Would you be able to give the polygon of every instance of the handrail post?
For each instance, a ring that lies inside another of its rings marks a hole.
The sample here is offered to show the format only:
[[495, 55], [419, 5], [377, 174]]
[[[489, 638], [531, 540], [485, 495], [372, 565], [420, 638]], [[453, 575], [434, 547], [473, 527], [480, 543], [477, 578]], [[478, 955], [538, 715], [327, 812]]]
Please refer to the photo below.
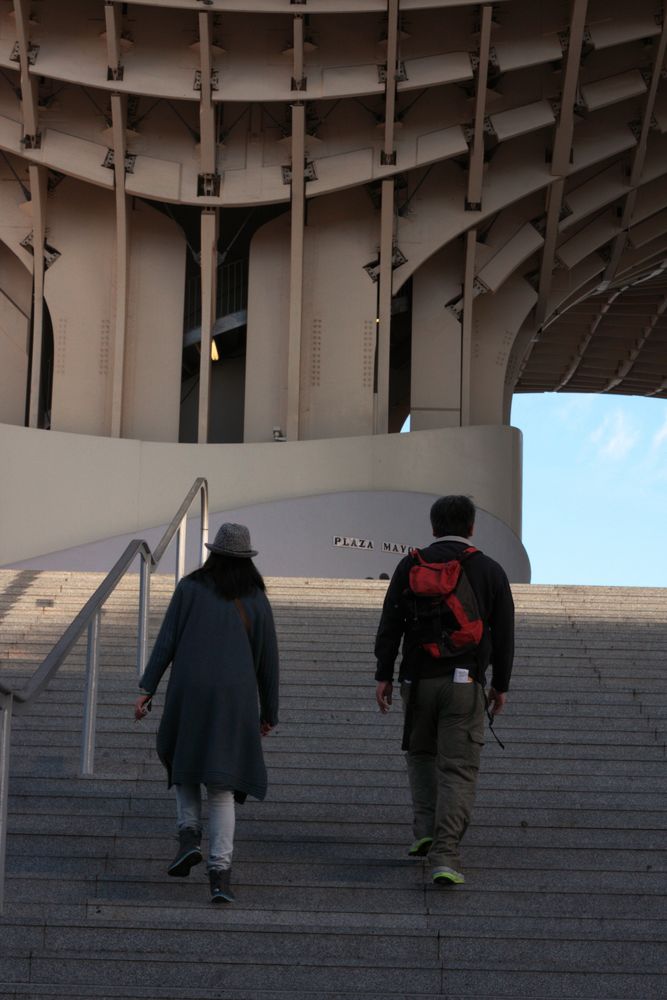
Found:
[[3, 913], [6, 859], [6, 849], [8, 809], [9, 763], [13, 698], [13, 694], [0, 694], [0, 916]]
[[146, 665], [147, 655], [149, 609], [150, 601], [150, 556], [142, 550], [140, 568], [140, 586], [138, 620], [137, 651], [137, 671], [138, 679], [142, 676]]
[[88, 625], [88, 638], [86, 660], [86, 684], [83, 725], [80, 770], [80, 776], [85, 777], [93, 776], [94, 770], [95, 741], [98, 677], [100, 616], [101, 609], [94, 614]]
[[208, 490], [206, 481], [204, 480], [200, 488], [201, 511], [200, 526], [200, 565], [203, 565], [207, 556], [206, 544], [208, 541], [209, 528], [208, 495]]
[[181, 520], [179, 524], [177, 535], [176, 565], [175, 580], [175, 585], [179, 582], [183, 576], [185, 571], [185, 554], [187, 526], [187, 512]]

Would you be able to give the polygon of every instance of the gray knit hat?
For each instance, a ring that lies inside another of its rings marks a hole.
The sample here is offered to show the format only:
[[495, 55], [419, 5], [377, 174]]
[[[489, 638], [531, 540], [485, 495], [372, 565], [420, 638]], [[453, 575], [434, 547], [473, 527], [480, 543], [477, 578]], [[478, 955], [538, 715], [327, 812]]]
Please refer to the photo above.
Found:
[[252, 549], [249, 529], [245, 526], [240, 524], [225, 522], [219, 528], [212, 544], [206, 543], [206, 547], [213, 553], [240, 558], [251, 558], [257, 555], [257, 551]]

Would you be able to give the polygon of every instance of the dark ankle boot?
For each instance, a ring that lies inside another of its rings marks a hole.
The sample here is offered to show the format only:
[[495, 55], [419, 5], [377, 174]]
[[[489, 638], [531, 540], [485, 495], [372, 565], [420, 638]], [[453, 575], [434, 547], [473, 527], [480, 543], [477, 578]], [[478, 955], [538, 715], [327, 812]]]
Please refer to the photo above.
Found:
[[191, 868], [202, 861], [202, 855], [200, 847], [201, 839], [201, 832], [192, 828], [179, 829], [179, 849], [174, 859], [167, 869], [168, 875], [176, 877], [184, 877], [188, 876]]
[[209, 872], [209, 876], [211, 896], [211, 902], [215, 904], [225, 902], [230, 902], [235, 900], [235, 896], [230, 886], [231, 874], [231, 868], [229, 869], [214, 869]]

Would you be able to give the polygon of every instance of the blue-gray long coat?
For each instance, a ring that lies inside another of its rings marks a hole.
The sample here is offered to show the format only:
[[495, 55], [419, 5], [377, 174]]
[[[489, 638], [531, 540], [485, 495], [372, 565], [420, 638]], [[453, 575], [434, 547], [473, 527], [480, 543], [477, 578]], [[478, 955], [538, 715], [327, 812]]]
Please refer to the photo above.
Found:
[[264, 593], [257, 589], [252, 596], [240, 598], [249, 621], [249, 635], [234, 602], [221, 598], [209, 583], [185, 577], [176, 588], [146, 668], [140, 680], [141, 689], [152, 694], [168, 666], [172, 664], [162, 717], [157, 736], [157, 751], [168, 772], [169, 784], [206, 783], [234, 790], [241, 799], [247, 794], [262, 800], [266, 794], [267, 778], [261, 743], [260, 718], [274, 726], [278, 720], [278, 653], [271, 607]]

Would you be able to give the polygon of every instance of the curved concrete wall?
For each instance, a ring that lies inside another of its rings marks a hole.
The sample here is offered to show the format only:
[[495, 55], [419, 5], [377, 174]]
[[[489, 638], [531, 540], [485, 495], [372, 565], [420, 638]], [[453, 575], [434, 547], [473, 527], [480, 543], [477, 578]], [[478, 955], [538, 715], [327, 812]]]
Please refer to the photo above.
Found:
[[[239, 507], [212, 515], [209, 524], [211, 538], [222, 522], [230, 520], [248, 525], [254, 546], [258, 551], [256, 562], [262, 574], [276, 577], [369, 578], [391, 573], [410, 547], [425, 547], [431, 540], [429, 510], [437, 495], [402, 491], [370, 491], [344, 492], [294, 498]], [[530, 582], [530, 565], [527, 555], [516, 535], [500, 520], [482, 509], [478, 509], [472, 543], [500, 563], [512, 582]], [[133, 536], [126, 534], [12, 564], [13, 568], [105, 572], [112, 567]], [[195, 516], [186, 539], [186, 573], [198, 565], [199, 555], [198, 518]], [[176, 560], [174, 541], [159, 566], [159, 573], [174, 573]], [[141, 532], [152, 549], [156, 547], [166, 527], [162, 526]]]
[[[0, 565], [124, 534], [141, 535], [148, 527], [168, 523], [194, 479], [203, 475], [209, 479], [211, 512], [231, 511], [257, 504], [332, 494], [368, 492], [421, 494], [468, 493], [482, 510], [502, 523], [505, 536], [515, 535], [517, 559], [526, 557], [520, 542], [521, 480], [521, 432], [514, 428], [486, 426], [314, 441], [243, 445], [182, 445], [93, 437], [0, 425], [0, 449], [5, 469], [12, 469], [12, 476], [3, 476], [0, 488]], [[427, 541], [419, 529], [421, 512], [409, 536], [392, 541]], [[345, 534], [345, 524], [329, 523], [324, 534]], [[375, 537], [377, 525], [368, 517], [365, 537]]]

